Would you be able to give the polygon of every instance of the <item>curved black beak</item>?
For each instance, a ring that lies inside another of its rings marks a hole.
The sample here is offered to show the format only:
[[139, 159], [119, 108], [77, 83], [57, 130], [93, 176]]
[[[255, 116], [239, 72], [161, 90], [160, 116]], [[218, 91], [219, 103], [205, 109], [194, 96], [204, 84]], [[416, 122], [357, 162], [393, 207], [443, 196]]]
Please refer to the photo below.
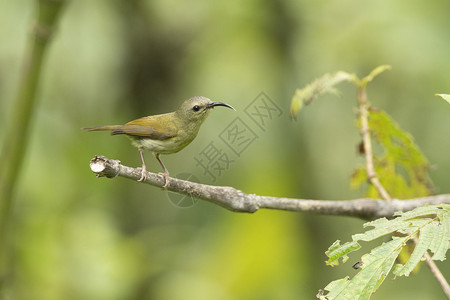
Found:
[[212, 108], [216, 106], [222, 106], [227, 107], [236, 111], [231, 105], [221, 102], [211, 102], [208, 104], [208, 108]]

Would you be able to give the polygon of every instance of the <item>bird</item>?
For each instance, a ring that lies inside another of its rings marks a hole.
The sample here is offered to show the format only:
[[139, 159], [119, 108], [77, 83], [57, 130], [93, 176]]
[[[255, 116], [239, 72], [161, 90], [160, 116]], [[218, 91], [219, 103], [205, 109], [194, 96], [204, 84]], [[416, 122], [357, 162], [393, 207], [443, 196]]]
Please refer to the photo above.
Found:
[[180, 151], [192, 142], [196, 137], [202, 124], [210, 113], [211, 109], [217, 106], [223, 106], [235, 110], [231, 105], [221, 102], [212, 101], [206, 97], [200, 96], [194, 96], [184, 101], [176, 111], [168, 113], [143, 117], [129, 122], [123, 125], [113, 125], [90, 127], [81, 128], [88, 131], [111, 131], [111, 135], [125, 135], [131, 139], [132, 145], [138, 148], [142, 162], [141, 175], [138, 181], [141, 182], [145, 181], [147, 177], [147, 170], [143, 155], [144, 149], [152, 152], [164, 171], [162, 175], [166, 181], [162, 188], [167, 188], [169, 183], [169, 172], [160, 158], [160, 154], [172, 154]]

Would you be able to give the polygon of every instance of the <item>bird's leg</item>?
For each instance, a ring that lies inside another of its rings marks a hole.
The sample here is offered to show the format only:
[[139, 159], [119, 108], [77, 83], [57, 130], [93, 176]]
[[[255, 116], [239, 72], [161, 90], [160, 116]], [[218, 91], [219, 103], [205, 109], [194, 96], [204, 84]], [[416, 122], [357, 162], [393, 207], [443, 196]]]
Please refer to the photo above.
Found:
[[142, 167], [141, 176], [139, 180], [137, 181], [141, 182], [145, 181], [147, 177], [147, 171], [143, 155], [143, 149], [141, 148], [140, 147], [139, 151], [142, 163]]
[[156, 154], [155, 155], [156, 159], [158, 160], [164, 171], [164, 173], [162, 174], [165, 179], [165, 184], [163, 186], [164, 189], [166, 189], [168, 185], [169, 181], [169, 172], [159, 157], [160, 154], [158, 153]]

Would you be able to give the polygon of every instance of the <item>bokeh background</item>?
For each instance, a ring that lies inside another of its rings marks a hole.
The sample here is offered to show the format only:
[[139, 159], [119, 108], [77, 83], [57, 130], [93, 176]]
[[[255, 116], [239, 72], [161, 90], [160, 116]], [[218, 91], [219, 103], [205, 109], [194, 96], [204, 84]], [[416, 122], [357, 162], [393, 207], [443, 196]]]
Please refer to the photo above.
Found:
[[[449, 193], [450, 106], [433, 94], [450, 92], [450, 25], [448, 1], [379, 0], [375, 1], [301, 1], [293, 0], [273, 1], [75, 0], [69, 2], [63, 13], [45, 62], [38, 94], [39, 104], [33, 119], [29, 144], [14, 203], [14, 280], [7, 293], [14, 299], [313, 299], [318, 290], [333, 280], [357, 273], [351, 267], [367, 248], [352, 256], [349, 262], [337, 268], [326, 267], [324, 251], [337, 239], [346, 241], [362, 229], [363, 220], [276, 211], [260, 211], [254, 214], [237, 214], [203, 201], [177, 205], [176, 195], [125, 179], [96, 179], [89, 168], [89, 160], [96, 154], [120, 160], [126, 165], [140, 166], [139, 154], [124, 137], [112, 137], [105, 133], [82, 132], [81, 127], [123, 123], [142, 116], [173, 111], [186, 97], [201, 95], [233, 105], [237, 113], [220, 107], [213, 111], [196, 140], [180, 153], [162, 158], [172, 175], [190, 174], [203, 183], [233, 186], [247, 193], [317, 199], [350, 199], [360, 197], [364, 191], [351, 191], [348, 179], [354, 167], [364, 162], [357, 154], [359, 135], [355, 125], [356, 92], [352, 85], [341, 84], [342, 97], [325, 96], [300, 113], [296, 122], [290, 120], [288, 114], [290, 100], [295, 90], [325, 73], [343, 70], [363, 76], [379, 64], [390, 64], [394, 69], [379, 76], [367, 89], [372, 104], [385, 110], [404, 128], [411, 133], [433, 167], [430, 173], [437, 193]], [[32, 0], [2, 0], [0, 4], [0, 128], [6, 127], [19, 80], [36, 6]], [[387, 279], [372, 299], [444, 299], [440, 288], [425, 265], [419, 273], [408, 278]], [[238, 116], [259, 136], [238, 158], [227, 148], [218, 136]], [[215, 181], [198, 167], [194, 159], [212, 141], [235, 160]], [[282, 115], [271, 118], [262, 131], [243, 112], [262, 91], [281, 109]], [[160, 171], [156, 160], [147, 152], [147, 165], [151, 171]], [[439, 263], [445, 276], [450, 277], [449, 264]]]

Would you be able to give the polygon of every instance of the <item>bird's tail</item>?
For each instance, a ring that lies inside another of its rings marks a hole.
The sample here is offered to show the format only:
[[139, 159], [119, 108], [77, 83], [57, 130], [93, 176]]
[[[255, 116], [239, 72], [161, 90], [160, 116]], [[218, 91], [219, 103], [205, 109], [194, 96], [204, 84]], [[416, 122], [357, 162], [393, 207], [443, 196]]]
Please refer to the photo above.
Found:
[[110, 125], [108, 126], [102, 126], [92, 127], [88, 127], [82, 128], [83, 130], [94, 131], [102, 131], [113, 130], [119, 127], [119, 125]]

